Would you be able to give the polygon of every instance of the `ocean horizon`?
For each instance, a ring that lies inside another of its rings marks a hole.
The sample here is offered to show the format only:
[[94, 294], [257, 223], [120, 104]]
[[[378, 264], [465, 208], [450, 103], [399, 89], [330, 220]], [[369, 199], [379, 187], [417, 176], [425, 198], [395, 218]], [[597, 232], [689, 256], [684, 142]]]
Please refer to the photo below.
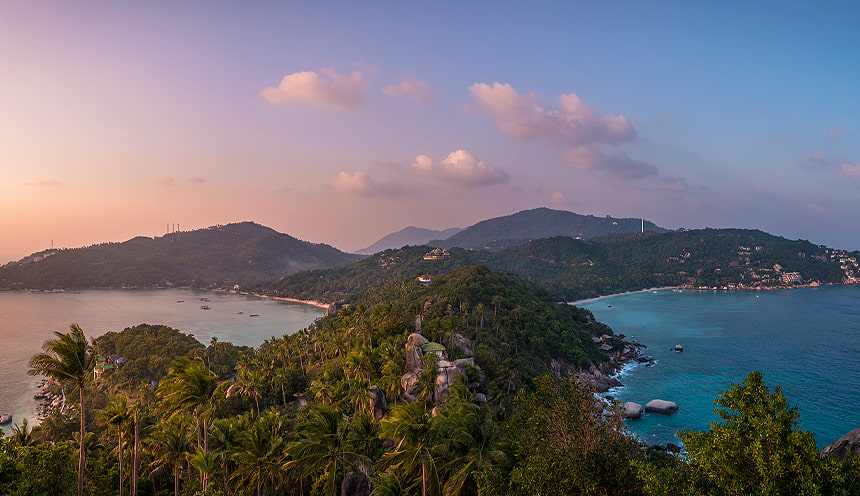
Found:
[[[684, 429], [707, 430], [710, 422], [719, 420], [714, 411], [714, 401], [733, 384], [740, 384], [751, 371], [761, 371], [769, 387], [781, 386], [790, 404], [799, 409], [801, 428], [813, 432], [818, 446], [822, 448], [860, 425], [850, 405], [860, 402], [860, 344], [856, 339], [860, 332], [860, 286], [834, 285], [770, 291], [651, 291], [632, 293], [581, 303], [581, 307], [590, 309], [597, 319], [613, 328], [614, 332], [642, 342], [648, 347], [644, 352], [654, 359], [654, 364], [628, 364], [618, 376], [623, 386], [610, 390], [609, 395], [622, 402], [632, 401], [643, 405], [654, 398], [675, 401], [680, 411], [670, 416], [647, 414], [640, 419], [624, 421], [630, 430], [642, 441], [653, 444], [680, 443], [676, 433]], [[677, 343], [685, 348], [680, 354], [672, 349]]]

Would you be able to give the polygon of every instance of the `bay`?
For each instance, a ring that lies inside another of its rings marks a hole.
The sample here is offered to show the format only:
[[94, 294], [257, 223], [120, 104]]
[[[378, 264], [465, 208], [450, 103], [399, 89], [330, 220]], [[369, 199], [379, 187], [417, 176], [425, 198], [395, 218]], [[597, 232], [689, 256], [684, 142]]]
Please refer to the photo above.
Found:
[[[619, 378], [624, 385], [609, 392], [615, 399], [643, 404], [657, 398], [677, 402], [680, 408], [676, 415], [666, 416], [649, 414], [640, 419], [626, 421], [628, 428], [644, 441], [657, 444], [679, 443], [675, 433], [682, 429], [708, 430], [708, 422], [719, 420], [713, 411], [714, 400], [732, 384], [740, 384], [751, 371], [761, 371], [769, 387], [781, 386], [790, 404], [799, 408], [802, 429], [813, 431], [820, 449], [860, 425], [854, 408], [860, 401], [860, 286], [826, 286], [822, 287], [759, 292], [747, 291], [667, 291], [626, 294], [581, 304], [616, 332], [644, 342], [656, 363], [650, 367], [640, 364], [626, 367]], [[670, 349], [680, 343], [685, 349], [680, 354]]]
[[[60, 293], [0, 292], [0, 413], [13, 413], [13, 424], [19, 424], [23, 418], [35, 419], [35, 402], [32, 397], [41, 378], [26, 375], [27, 365], [31, 356], [42, 351], [43, 342], [53, 337], [53, 331], [67, 332], [71, 323], [78, 323], [89, 338], [143, 323], [169, 326], [192, 335], [207, 346], [213, 337], [239, 345], [258, 347], [266, 339], [292, 333], [307, 326], [324, 314], [325, 309], [307, 304], [242, 295], [175, 289], [138, 290], [91, 290]], [[8, 433], [11, 426], [7, 425], [3, 429]], [[204, 311], [203, 304], [211, 308]]]

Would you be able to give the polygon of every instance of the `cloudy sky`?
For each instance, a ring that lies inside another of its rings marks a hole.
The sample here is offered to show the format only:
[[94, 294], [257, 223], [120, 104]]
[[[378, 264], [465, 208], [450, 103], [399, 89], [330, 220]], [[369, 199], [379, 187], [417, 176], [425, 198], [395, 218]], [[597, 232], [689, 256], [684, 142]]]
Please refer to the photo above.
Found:
[[0, 1], [0, 263], [52, 246], [71, 247], [165, 233], [169, 224], [187, 230], [249, 219], [308, 241], [325, 242], [347, 251], [363, 248], [384, 235], [410, 225], [435, 229], [467, 226], [481, 220], [541, 206], [603, 216], [644, 217], [666, 228], [745, 227], [848, 249], [860, 249], [860, 32], [855, 28], [860, 10], [853, 2], [495, 2], [28, 1]]

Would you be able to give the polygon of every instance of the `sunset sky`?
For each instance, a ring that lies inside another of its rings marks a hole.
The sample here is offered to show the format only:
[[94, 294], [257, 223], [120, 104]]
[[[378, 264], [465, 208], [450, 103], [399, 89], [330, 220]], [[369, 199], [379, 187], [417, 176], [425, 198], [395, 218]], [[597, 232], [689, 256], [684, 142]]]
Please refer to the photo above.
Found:
[[852, 250], [860, 247], [860, 8], [854, 2], [432, 2], [86, 1], [0, 0], [0, 264], [49, 247], [72, 247], [166, 233], [168, 223], [188, 230], [249, 219], [302, 239], [354, 252], [407, 225], [442, 230], [541, 206], [600, 216], [643, 217], [667, 228], [742, 227]]

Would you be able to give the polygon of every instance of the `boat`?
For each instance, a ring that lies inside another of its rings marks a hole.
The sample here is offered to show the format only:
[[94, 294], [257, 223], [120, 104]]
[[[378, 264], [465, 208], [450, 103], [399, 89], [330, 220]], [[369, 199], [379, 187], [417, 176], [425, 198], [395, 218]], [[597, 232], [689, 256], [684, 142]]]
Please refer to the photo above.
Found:
[[178, 300], [175, 302], [180, 303], [184, 303], [184, 300]]
[[200, 308], [204, 310], [208, 310], [212, 308], [208, 305], [201, 305], [201, 307]]
[[7, 414], [0, 415], [0, 424], [7, 424], [12, 422], [12, 414], [7, 413]]
[[245, 314], [244, 313], [243, 311], [239, 311], [237, 312], [236, 313], [236, 314], [241, 315]]
[[250, 314], [250, 317], [257, 317], [260, 315], [258, 314]]

